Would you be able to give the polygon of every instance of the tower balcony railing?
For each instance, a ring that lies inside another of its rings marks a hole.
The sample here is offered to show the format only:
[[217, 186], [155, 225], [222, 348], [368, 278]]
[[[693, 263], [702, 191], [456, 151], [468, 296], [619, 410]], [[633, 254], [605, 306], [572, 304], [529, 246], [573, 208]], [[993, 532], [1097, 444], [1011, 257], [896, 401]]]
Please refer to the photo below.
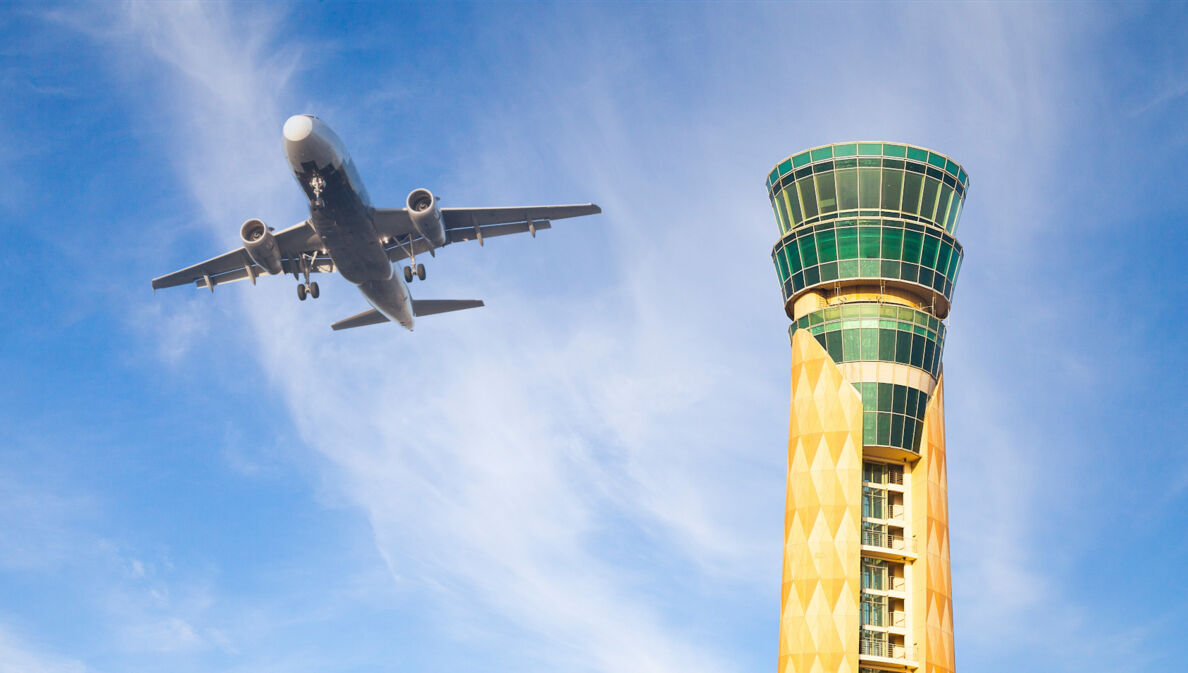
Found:
[[877, 657], [888, 659], [901, 660], [909, 663], [915, 660], [915, 647], [879, 639], [861, 638], [859, 654], [866, 657]]
[[861, 543], [864, 553], [881, 559], [900, 560], [916, 559], [916, 539], [904, 539], [904, 535], [893, 533], [887, 533], [882, 530], [873, 530], [867, 529], [862, 531]]
[[901, 554], [914, 555], [915, 551], [914, 539], [905, 539], [902, 535], [876, 530], [862, 530], [861, 545], [890, 550]]

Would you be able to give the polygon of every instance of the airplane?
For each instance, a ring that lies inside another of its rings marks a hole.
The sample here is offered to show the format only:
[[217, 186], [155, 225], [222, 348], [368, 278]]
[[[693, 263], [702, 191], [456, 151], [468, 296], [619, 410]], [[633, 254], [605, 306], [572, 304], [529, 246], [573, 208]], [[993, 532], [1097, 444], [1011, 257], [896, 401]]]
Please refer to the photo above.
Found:
[[[290, 168], [309, 200], [309, 219], [278, 232], [255, 217], [244, 222], [239, 232], [244, 246], [200, 263], [152, 280], [153, 290], [192, 283], [213, 293], [215, 286], [248, 278], [254, 286], [259, 276], [291, 274], [301, 282], [297, 287], [298, 300], [319, 297], [318, 283], [310, 280], [311, 273], [337, 272], [356, 285], [373, 308], [331, 324], [334, 331], [392, 321], [411, 331], [417, 317], [484, 306], [481, 300], [413, 300], [407, 284], [427, 278], [424, 264], [417, 263], [416, 256], [457, 242], [477, 240], [481, 246], [487, 238], [520, 233], [535, 235], [539, 230], [551, 228], [551, 220], [602, 213], [594, 203], [545, 206], [469, 208], [440, 208], [438, 196], [421, 187], [408, 194], [405, 208], [374, 208], [354, 164], [337, 135], [322, 120], [308, 113], [291, 116], [283, 125], [284, 149]], [[408, 258], [401, 274], [395, 273], [392, 265]]]

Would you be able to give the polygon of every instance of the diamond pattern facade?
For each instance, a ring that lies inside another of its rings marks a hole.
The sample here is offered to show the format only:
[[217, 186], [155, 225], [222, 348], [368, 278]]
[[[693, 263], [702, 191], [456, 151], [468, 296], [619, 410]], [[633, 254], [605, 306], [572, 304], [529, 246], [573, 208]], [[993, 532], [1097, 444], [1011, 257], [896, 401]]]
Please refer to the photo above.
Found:
[[914, 527], [923, 532], [923, 552], [916, 564], [916, 572], [922, 573], [925, 581], [919, 584], [915, 602], [918, 607], [916, 623], [925, 625], [923, 637], [923, 665], [926, 673], [955, 673], [953, 634], [952, 594], [950, 568], [944, 426], [943, 377], [930, 401], [924, 424], [924, 444], [921, 457], [913, 469], [913, 499], [925, 505], [915, 509], [919, 518]]
[[862, 400], [827, 353], [810, 334], [802, 331], [793, 335], [792, 402], [791, 409], [779, 661], [779, 673], [858, 673], [860, 523], [861, 519], [861, 476]]

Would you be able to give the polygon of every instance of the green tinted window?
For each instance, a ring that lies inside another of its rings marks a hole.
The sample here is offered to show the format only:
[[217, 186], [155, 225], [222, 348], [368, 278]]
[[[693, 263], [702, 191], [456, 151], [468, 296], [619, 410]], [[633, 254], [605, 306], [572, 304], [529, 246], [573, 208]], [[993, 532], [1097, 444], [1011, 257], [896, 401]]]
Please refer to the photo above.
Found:
[[778, 269], [780, 279], [786, 279], [790, 275], [785, 257], [782, 250], [778, 249], [773, 256], [773, 257]]
[[807, 266], [803, 273], [804, 285], [809, 286], [817, 284], [820, 280], [819, 267], [815, 266]]
[[883, 146], [883, 153], [887, 156], [901, 157], [901, 158], [906, 156], [906, 146], [900, 145], [885, 143]]
[[876, 440], [878, 444], [885, 445], [890, 445], [890, 431], [891, 415], [886, 413], [879, 413], [877, 416], [877, 429]]
[[919, 212], [923, 217], [932, 218], [934, 214], [938, 191], [940, 183], [936, 180], [932, 178], [925, 178], [921, 207]]
[[884, 361], [894, 361], [896, 337], [897, 331], [890, 329], [884, 329], [880, 328], [878, 331], [879, 335], [879, 346], [878, 359]]
[[[879, 258], [880, 246], [880, 228], [865, 226], [860, 228], [860, 257], [867, 259], [875, 259]], [[870, 275], [877, 275], [877, 273]]]
[[907, 172], [904, 176], [904, 188], [902, 208], [903, 211], [915, 214], [919, 212], [918, 207], [922, 184], [923, 175]]
[[903, 172], [895, 170], [884, 170], [882, 173], [882, 208], [888, 210], [900, 210], [900, 200], [902, 189]]
[[858, 174], [857, 170], [849, 169], [851, 170], [841, 170], [836, 172], [839, 206], [839, 210], [849, 210], [858, 208]]
[[874, 209], [879, 207], [880, 187], [880, 171], [876, 168], [863, 168], [859, 170], [860, 196], [860, 207], [866, 209]]
[[837, 205], [834, 178], [834, 174], [830, 172], [823, 174], [819, 174], [815, 176], [818, 196], [818, 205], [822, 213], [827, 213], [837, 211]]
[[902, 251], [902, 246], [903, 230], [897, 228], [887, 227], [883, 233], [883, 258], [893, 260], [897, 260], [901, 259]]
[[922, 233], [911, 231], [904, 231], [904, 248], [902, 260], [911, 263], [919, 264], [922, 244]]
[[936, 259], [940, 241], [935, 237], [926, 234], [923, 240], [922, 256], [920, 264], [933, 270], [936, 266]]
[[860, 351], [859, 330], [842, 330], [841, 332], [843, 339], [843, 355], [844, 361], [853, 361], [859, 359]]
[[810, 163], [809, 152], [804, 152], [797, 155], [792, 158], [794, 166], [798, 168], [807, 164]]
[[782, 196], [795, 225], [799, 225], [804, 219], [800, 209], [800, 203], [797, 197], [794, 184], [790, 189], [784, 190]]
[[935, 268], [942, 273], [945, 273], [948, 268], [950, 260], [950, 257], [954, 249], [949, 244], [945, 244], [940, 246], [940, 248], [937, 263]]
[[872, 361], [878, 359], [879, 344], [878, 341], [879, 331], [876, 329], [860, 329], [861, 352], [860, 356], [862, 360]]
[[824, 147], [811, 150], [811, 157], [812, 161], [817, 161], [832, 158], [833, 154], [832, 147]]
[[852, 144], [845, 144], [834, 146], [834, 157], [845, 157], [854, 156], [856, 153], [856, 144], [850, 143]]
[[907, 157], [910, 159], [917, 160], [923, 162], [927, 160], [928, 151], [922, 149], [913, 147], [907, 147]]
[[859, 143], [858, 150], [859, 155], [866, 156], [878, 156], [882, 154], [882, 148], [880, 143]]
[[892, 384], [886, 383], [878, 383], [876, 388], [877, 408], [880, 411], [890, 411], [890, 407], [892, 395]]
[[937, 206], [935, 221], [943, 227], [947, 218], [947, 213], [951, 199], [953, 195], [953, 188], [942, 184], [940, 187], [940, 194]]
[[818, 257], [821, 262], [831, 262], [837, 260], [837, 251], [835, 230], [823, 230], [816, 236], [817, 240]]
[[895, 350], [894, 361], [898, 362], [905, 363], [910, 361], [911, 347], [911, 336], [901, 332], [897, 334], [897, 338]]
[[842, 341], [840, 332], [825, 332], [826, 342], [826, 348], [831, 358], [836, 362], [843, 362]]
[[913, 367], [922, 368], [924, 351], [924, 337], [917, 335], [912, 335], [912, 351], [910, 363]]
[[809, 236], [805, 236], [798, 239], [798, 246], [801, 258], [806, 268], [817, 264], [817, 257], [813, 237]]
[[946, 230], [952, 233], [955, 231], [959, 217], [959, 213], [963, 205], [963, 201], [957, 200], [954, 206], [950, 210], [949, 216], [945, 226]]
[[943, 169], [946, 163], [946, 159], [944, 157], [934, 153], [929, 153], [928, 163], [939, 168]]
[[803, 212], [805, 219], [816, 217], [818, 213], [816, 198], [812, 177], [807, 177], [796, 182], [803, 208]]
[[785, 246], [784, 250], [784, 254], [787, 258], [787, 263], [791, 273], [795, 273], [801, 270], [803, 266], [796, 248], [796, 244], [792, 243]]
[[[858, 229], [855, 227], [845, 227], [837, 230], [837, 234], [839, 259], [853, 259], [858, 257]], [[847, 274], [843, 265], [842, 275], [856, 275], [856, 269], [852, 274]]]
[[835, 280], [838, 278], [838, 268], [836, 262], [829, 262], [820, 264], [821, 280], [823, 282], [827, 282]]

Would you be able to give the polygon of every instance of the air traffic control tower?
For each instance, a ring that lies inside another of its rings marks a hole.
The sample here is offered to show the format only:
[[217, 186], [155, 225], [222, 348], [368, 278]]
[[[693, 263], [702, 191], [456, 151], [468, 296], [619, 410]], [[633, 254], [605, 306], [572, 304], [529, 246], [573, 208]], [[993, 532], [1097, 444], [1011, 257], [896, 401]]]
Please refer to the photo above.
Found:
[[871, 673], [891, 671], [953, 672], [955, 668], [949, 550], [942, 355], [951, 297], [964, 252], [954, 236], [969, 181], [963, 168], [947, 157], [927, 149], [895, 143], [861, 142], [822, 146], [789, 157], [771, 170], [766, 183], [781, 235], [772, 252], [791, 326], [791, 403], [778, 673]]

